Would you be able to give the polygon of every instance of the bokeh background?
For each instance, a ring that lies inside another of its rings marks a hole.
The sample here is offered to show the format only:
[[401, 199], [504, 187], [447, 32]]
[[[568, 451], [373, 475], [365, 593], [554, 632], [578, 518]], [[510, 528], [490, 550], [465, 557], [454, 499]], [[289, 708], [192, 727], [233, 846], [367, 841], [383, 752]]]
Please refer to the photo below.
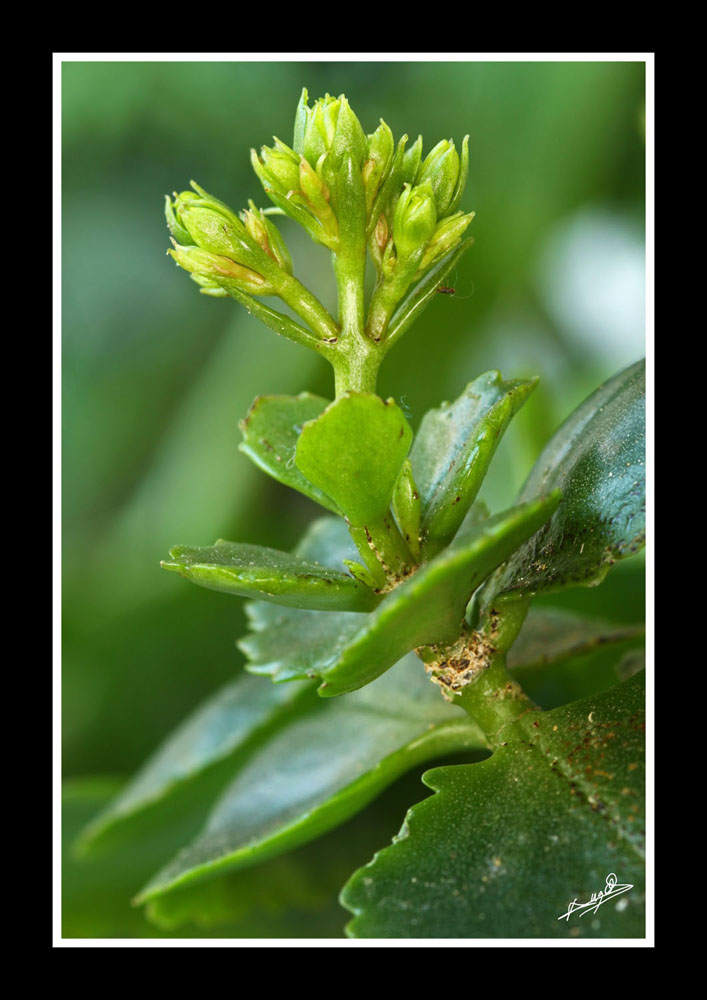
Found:
[[[542, 382], [503, 440], [481, 495], [493, 511], [510, 505], [543, 444], [568, 413], [605, 378], [644, 355], [644, 63], [623, 62], [65, 62], [62, 67], [63, 139], [63, 759], [66, 799], [64, 936], [338, 936], [348, 915], [335, 904], [338, 886], [399, 828], [407, 805], [425, 795], [417, 774], [406, 777], [354, 822], [343, 857], [334, 833], [317, 850], [332, 863], [312, 891], [303, 889], [313, 867], [311, 849], [300, 849], [283, 862], [299, 887], [295, 903], [268, 902], [268, 881], [286, 879], [281, 866], [254, 874], [251, 907], [219, 929], [153, 927], [128, 901], [169, 850], [165, 844], [89, 865], [70, 858], [70, 839], [185, 715], [243, 667], [233, 640], [246, 630], [241, 601], [192, 586], [159, 568], [159, 561], [175, 543], [210, 544], [217, 536], [291, 549], [318, 508], [263, 475], [238, 450], [238, 421], [259, 393], [334, 392], [328, 364], [270, 332], [232, 302], [204, 297], [166, 255], [168, 235], [163, 218], [163, 196], [193, 179], [235, 208], [266, 202], [249, 162], [249, 147], [270, 143], [274, 134], [291, 144], [295, 105], [303, 86], [315, 97], [345, 92], [368, 133], [383, 115], [395, 134], [423, 135], [427, 152], [440, 138], [471, 136], [470, 178], [462, 207], [477, 213], [469, 231], [476, 240], [451, 279], [456, 295], [439, 297], [383, 364], [378, 391], [402, 401], [415, 428], [427, 408], [457, 396], [469, 380], [492, 367], [510, 378], [539, 374]], [[600, 588], [574, 592], [554, 601], [623, 622], [642, 619], [642, 561], [620, 565]], [[281, 220], [297, 273], [333, 311], [335, 299], [330, 259], [288, 220]]]

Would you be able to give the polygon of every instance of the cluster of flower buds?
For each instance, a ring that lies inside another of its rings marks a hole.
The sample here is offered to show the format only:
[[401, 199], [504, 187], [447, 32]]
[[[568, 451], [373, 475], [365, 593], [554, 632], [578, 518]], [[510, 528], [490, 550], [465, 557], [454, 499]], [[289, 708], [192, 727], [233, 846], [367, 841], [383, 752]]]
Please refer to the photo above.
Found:
[[236, 289], [251, 295], [278, 295], [281, 276], [292, 273], [292, 261], [283, 239], [276, 226], [250, 201], [250, 208], [239, 216], [223, 203], [206, 192], [192, 180], [193, 191], [185, 191], [166, 198], [165, 211], [174, 246], [169, 252], [180, 266], [189, 272], [205, 294], [223, 296]]
[[[392, 316], [411, 286], [441, 259], [456, 249], [474, 215], [458, 210], [467, 177], [469, 157], [467, 135], [459, 154], [452, 140], [441, 140], [423, 160], [421, 136], [407, 149], [407, 134], [396, 143], [392, 131], [382, 119], [374, 132], [367, 136], [344, 95], [319, 98], [310, 108], [306, 88], [297, 107], [292, 148], [275, 137], [273, 146], [250, 151], [253, 167], [275, 209], [300, 223], [313, 239], [334, 252], [340, 295], [349, 296], [338, 325], [292, 276], [292, 263], [282, 237], [268, 216], [252, 203], [240, 216], [192, 182], [193, 189], [167, 199], [166, 213], [175, 246], [171, 253], [179, 265], [188, 270], [206, 295], [279, 295], [310, 323], [317, 335], [331, 343], [354, 327], [374, 342], [385, 341]], [[364, 324], [362, 297], [366, 247], [374, 262], [378, 279]]]

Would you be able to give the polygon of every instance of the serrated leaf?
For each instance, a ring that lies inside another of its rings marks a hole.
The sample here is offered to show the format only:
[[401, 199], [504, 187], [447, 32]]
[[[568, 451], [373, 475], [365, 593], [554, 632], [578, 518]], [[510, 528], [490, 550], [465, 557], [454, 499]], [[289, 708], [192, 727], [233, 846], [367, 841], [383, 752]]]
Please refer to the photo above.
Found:
[[422, 520], [421, 531], [423, 555], [429, 558], [450, 542], [457, 532], [480, 488], [495, 450], [513, 415], [518, 411], [537, 384], [538, 379], [504, 381], [499, 371], [493, 370], [480, 376], [470, 383], [454, 403], [445, 403], [425, 414], [414, 442], [410, 458], [422, 505]]
[[373, 612], [364, 618], [360, 627], [337, 652], [336, 658], [329, 666], [321, 665], [316, 668], [323, 681], [318, 691], [327, 698], [354, 690], [373, 680], [395, 663], [407, 652], [420, 646], [453, 640], [458, 637], [467, 604], [474, 590], [512, 552], [544, 523], [556, 507], [559, 497], [553, 496], [516, 508], [480, 523], [391, 591]]
[[401, 409], [390, 398], [387, 402], [372, 394], [350, 392], [338, 398], [318, 418], [307, 423], [299, 436], [295, 457], [296, 464], [302, 474], [332, 499], [354, 525], [361, 526], [380, 521], [386, 514], [391, 502], [394, 488], [412, 441], [412, 431]]
[[260, 546], [219, 540], [214, 546], [206, 547], [177, 546], [170, 550], [170, 559], [162, 563], [163, 568], [176, 572], [196, 583], [207, 588], [241, 596], [258, 596], [265, 600], [292, 607], [312, 609], [360, 611], [372, 609], [381, 600], [376, 594], [347, 573], [327, 567], [292, 554]]
[[[201, 823], [211, 802], [238, 766], [239, 752], [249, 750], [292, 715], [294, 708], [306, 700], [313, 687], [307, 683], [276, 686], [253, 677], [243, 676], [218, 691], [181, 724], [144, 765], [116, 799], [91, 822], [77, 842], [77, 850], [82, 855], [92, 854], [140, 833], [151, 822], [158, 826], [174, 812], [201, 811]], [[225, 769], [213, 770], [219, 762], [226, 762]]]
[[281, 395], [257, 397], [240, 426], [244, 439], [239, 447], [255, 464], [281, 483], [297, 490], [335, 514], [341, 513], [336, 504], [325, 494], [305, 478], [295, 463], [295, 451], [299, 435], [304, 424], [320, 415], [329, 404], [328, 400], [306, 392], [294, 397]]
[[[606, 693], [546, 713], [530, 712], [504, 729], [499, 750], [482, 763], [439, 768], [426, 773], [422, 780], [437, 793], [411, 809], [397, 839], [350, 879], [340, 899], [355, 916], [346, 929], [350, 936], [372, 938], [606, 938], [641, 937], [644, 933], [644, 738], [644, 689], [642, 673]], [[579, 909], [563, 920], [573, 900], [582, 903], [606, 889], [608, 876], [633, 888], [602, 903], [595, 913]]]
[[428, 681], [421, 663], [411, 655], [366, 690], [339, 701], [320, 701], [308, 715], [296, 719], [257, 752], [241, 770], [217, 802], [201, 835], [150, 882], [140, 895], [141, 902], [197, 880], [264, 860], [309, 840], [352, 816], [404, 771], [423, 760], [454, 750], [487, 746], [478, 728], [459, 710], [443, 701]]
[[518, 550], [489, 582], [486, 601], [498, 594], [511, 592], [520, 597], [579, 585], [591, 586], [600, 582], [614, 563], [639, 551], [645, 541], [645, 362], [640, 362], [622, 371], [596, 390], [565, 422], [541, 454], [520, 495], [521, 502], [559, 486], [563, 491], [563, 500], [553, 517], [536, 536]]

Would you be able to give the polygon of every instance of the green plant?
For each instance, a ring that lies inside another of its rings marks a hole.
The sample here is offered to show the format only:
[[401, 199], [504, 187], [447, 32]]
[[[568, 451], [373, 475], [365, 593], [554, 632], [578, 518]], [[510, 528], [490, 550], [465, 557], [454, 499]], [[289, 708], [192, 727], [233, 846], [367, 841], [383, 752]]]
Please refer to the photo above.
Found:
[[[276, 684], [245, 676], [218, 693], [175, 733], [113, 804], [86, 829], [79, 843], [93, 852], [180, 822], [186, 846], [146, 886], [138, 898], [164, 927], [176, 926], [186, 916], [216, 925], [248, 896], [247, 871], [342, 824], [409, 768], [456, 753], [474, 760], [433, 769], [423, 780], [437, 793], [410, 810], [400, 837], [348, 880], [340, 899], [354, 914], [348, 933], [363, 937], [635, 937], [643, 935], [643, 675], [623, 660], [626, 677], [616, 686], [547, 712], [526, 691], [538, 673], [597, 646], [634, 640], [641, 629], [612, 629], [585, 617], [530, 608], [533, 597], [601, 582], [612, 565], [642, 548], [644, 533], [644, 373], [639, 363], [606, 382], [570, 416], [545, 448], [513, 509], [491, 516], [476, 498], [499, 440], [538, 380], [505, 380], [494, 370], [471, 381], [456, 400], [426, 414], [415, 436], [400, 405], [375, 395], [379, 364], [423, 310], [432, 303], [472, 241], [463, 238], [474, 214], [459, 211], [468, 169], [468, 143], [439, 142], [423, 160], [421, 137], [407, 149], [384, 122], [367, 137], [345, 98], [324, 97], [310, 108], [305, 90], [297, 110], [293, 148], [279, 142], [252, 155], [254, 169], [275, 208], [235, 212], [197, 186], [165, 201], [174, 257], [208, 296], [234, 298], [276, 332], [323, 355], [335, 370], [335, 396], [259, 396], [242, 422], [242, 450], [265, 472], [326, 508], [293, 553], [220, 540], [210, 547], [176, 546], [162, 565], [206, 587], [250, 598], [251, 634], [240, 642], [252, 673], [270, 675]], [[287, 214], [332, 254], [340, 307], [336, 319], [294, 275], [290, 254], [272, 216]], [[604, 887], [611, 872], [630, 888], [583, 920], [579, 913], [559, 919], [573, 898], [582, 903]], [[363, 299], [367, 252], [377, 279], [368, 303]], [[284, 868], [270, 891], [298, 894]], [[257, 298], [278, 296], [297, 319]]]

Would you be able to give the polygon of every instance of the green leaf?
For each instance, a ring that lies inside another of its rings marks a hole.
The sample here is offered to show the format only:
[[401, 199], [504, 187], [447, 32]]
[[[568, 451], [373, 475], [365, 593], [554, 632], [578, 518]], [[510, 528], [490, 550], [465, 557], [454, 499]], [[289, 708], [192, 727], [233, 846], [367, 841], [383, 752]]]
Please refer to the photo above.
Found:
[[327, 698], [354, 690], [375, 679], [409, 651], [419, 646], [453, 640], [458, 637], [470, 596], [483, 580], [548, 518], [557, 505], [559, 496], [554, 496], [514, 509], [482, 522], [413, 574], [389, 593], [375, 610], [364, 619], [359, 629], [341, 649], [331, 665], [315, 668], [324, 681], [318, 691]]
[[531, 608], [520, 632], [508, 654], [507, 661], [509, 669], [531, 670], [561, 662], [574, 657], [583, 655], [601, 647], [627, 642], [644, 635], [645, 625], [619, 625], [556, 608]]
[[[251, 673], [271, 675], [273, 680], [279, 682], [298, 678], [318, 676], [320, 670], [334, 661], [340, 649], [365, 624], [366, 616], [359, 613], [310, 611], [279, 607], [258, 600], [245, 606], [252, 632], [237, 643], [249, 660], [248, 669]], [[344, 521], [330, 517], [322, 517], [312, 524], [295, 549], [295, 554], [307, 560], [333, 566], [354, 558], [356, 551]]]
[[[356, 915], [346, 929], [351, 936], [371, 938], [583, 938], [642, 937], [644, 933], [644, 738], [643, 673], [609, 691], [547, 713], [530, 712], [505, 728], [499, 750], [482, 763], [439, 768], [426, 773], [422, 780], [437, 793], [411, 809], [396, 840], [353, 876], [342, 892], [341, 902]], [[581, 904], [605, 889], [608, 875], [633, 888], [603, 903], [595, 913], [578, 910], [567, 919], [560, 919], [575, 898]]]
[[141, 902], [197, 880], [253, 864], [308, 841], [353, 815], [405, 770], [444, 752], [487, 747], [479, 729], [459, 710], [443, 701], [427, 679], [421, 663], [411, 655], [366, 690], [339, 701], [320, 701], [307, 715], [297, 718], [252, 756], [217, 802], [202, 833], [150, 882], [139, 896]]
[[239, 424], [244, 439], [239, 447], [254, 463], [279, 482], [297, 490], [336, 514], [342, 513], [334, 502], [305, 478], [295, 464], [295, 451], [299, 435], [304, 424], [320, 415], [329, 404], [329, 400], [307, 393], [302, 393], [295, 397], [278, 395], [257, 397], [247, 415]]
[[298, 440], [295, 457], [296, 464], [302, 474], [332, 499], [354, 525], [361, 526], [380, 521], [386, 514], [390, 505], [395, 485], [412, 442], [412, 431], [402, 411], [390, 398], [387, 402], [373, 394], [348, 392], [330, 404], [320, 417], [305, 424]]
[[[237, 768], [241, 758], [291, 716], [313, 690], [308, 682], [276, 686], [246, 675], [219, 690], [182, 723], [142, 767], [117, 798], [92, 821], [81, 834], [76, 846], [79, 855], [93, 854], [140, 834], [146, 827], [164, 824], [174, 814], [201, 810], [201, 823], [211, 802]], [[221, 762], [225, 762], [225, 767], [215, 768]]]
[[544, 592], [554, 592], [573, 586], [593, 586], [601, 581], [615, 562], [640, 550], [645, 540], [645, 364], [642, 360], [619, 373], [599, 388], [568, 418], [543, 451], [518, 498], [522, 502], [560, 486], [564, 498], [553, 518], [496, 573], [488, 585], [486, 604], [497, 594], [510, 592], [519, 597]]
[[422, 421], [411, 452], [413, 474], [420, 494], [422, 507], [422, 552], [428, 559], [452, 540], [478, 493], [495, 450], [513, 415], [518, 411], [537, 384], [537, 379], [504, 381], [498, 371], [493, 370], [481, 375], [468, 385], [460, 397], [453, 403], [444, 403], [437, 409], [428, 411]]
[[292, 607], [339, 610], [361, 611], [373, 608], [381, 600], [375, 593], [348, 574], [284, 552], [254, 545], [219, 540], [214, 546], [206, 547], [177, 546], [170, 550], [170, 560], [162, 561], [163, 568], [176, 572], [204, 587], [241, 596], [258, 595], [265, 600]]

